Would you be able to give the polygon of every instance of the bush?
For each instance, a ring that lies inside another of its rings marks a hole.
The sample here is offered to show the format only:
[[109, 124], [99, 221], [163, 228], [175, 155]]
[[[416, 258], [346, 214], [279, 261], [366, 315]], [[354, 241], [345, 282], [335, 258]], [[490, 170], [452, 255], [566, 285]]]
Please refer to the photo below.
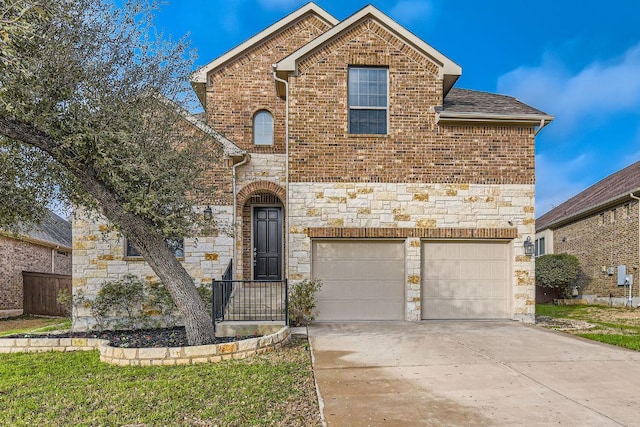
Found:
[[536, 258], [535, 267], [536, 285], [544, 287], [557, 288], [563, 292], [565, 297], [570, 297], [573, 287], [577, 285], [580, 271], [580, 264], [578, 258], [572, 255], [564, 253], [565, 254], [549, 254]]
[[[151, 328], [166, 326], [170, 327], [176, 325], [179, 314], [176, 306], [169, 292], [162, 282], [147, 282], [133, 275], [126, 275], [120, 280], [104, 282], [96, 296], [92, 301], [82, 297], [74, 298], [73, 304], [89, 307], [99, 329], [113, 328], [118, 329]], [[204, 284], [197, 287], [198, 293], [209, 311], [211, 311], [211, 287]], [[68, 303], [67, 295], [62, 295], [62, 302]]]
[[322, 283], [319, 279], [314, 279], [308, 280], [306, 279], [293, 285], [290, 291], [289, 300], [289, 322], [291, 326], [305, 326], [315, 320], [317, 314], [316, 305], [316, 293], [321, 289]]

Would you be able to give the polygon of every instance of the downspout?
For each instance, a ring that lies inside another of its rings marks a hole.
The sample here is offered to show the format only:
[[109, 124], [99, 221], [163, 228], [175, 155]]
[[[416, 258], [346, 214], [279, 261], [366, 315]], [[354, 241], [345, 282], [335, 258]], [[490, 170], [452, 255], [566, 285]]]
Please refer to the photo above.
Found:
[[546, 122], [545, 119], [542, 119], [540, 123], [539, 127], [536, 131], [535, 130], [534, 137], [537, 136], [542, 129], [551, 122]]
[[[635, 196], [632, 191], [631, 193], [630, 191], [629, 196], [633, 199], [634, 199], [638, 201], [638, 251], [639, 263], [638, 268], [635, 272], [636, 274], [634, 275], [639, 276], [640, 274], [640, 198]], [[631, 287], [630, 289], [630, 293], [629, 300], [630, 304], [632, 304], [632, 300]], [[640, 285], [639, 287], [639, 298], [640, 296]]]
[[56, 250], [57, 249], [53, 248], [51, 250], [51, 273], [54, 274], [55, 274], [55, 258]]
[[289, 199], [290, 201], [289, 192], [289, 95], [288, 97], [289, 89], [288, 81], [277, 77], [276, 70], [276, 64], [272, 64], [274, 81], [283, 83], [285, 87], [285, 164], [285, 195], [286, 199], [285, 204], [285, 226], [286, 258], [286, 264], [285, 279], [288, 278], [289, 260], [288, 254], [290, 249], [289, 216]]
[[[232, 166], [232, 185], [233, 207], [233, 223], [232, 221], [233, 229], [233, 241], [232, 262], [235, 264], [237, 261], [237, 236], [238, 232], [237, 221], [237, 214], [236, 173], [236, 168], [245, 164], [249, 161], [250, 157], [246, 152], [243, 152], [242, 155], [243, 160], [240, 162]], [[233, 268], [233, 276], [235, 276], [235, 270], [237, 269]]]

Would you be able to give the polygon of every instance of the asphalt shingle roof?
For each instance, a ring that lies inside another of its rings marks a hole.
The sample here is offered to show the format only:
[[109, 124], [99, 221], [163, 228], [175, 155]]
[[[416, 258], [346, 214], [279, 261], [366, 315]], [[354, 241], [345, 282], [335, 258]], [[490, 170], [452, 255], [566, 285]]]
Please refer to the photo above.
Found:
[[32, 238], [53, 243], [57, 245], [68, 247], [72, 247], [72, 230], [71, 223], [60, 217], [51, 211], [48, 211], [48, 213], [39, 225], [34, 225], [28, 228], [25, 227], [23, 233]]
[[513, 97], [485, 92], [465, 89], [452, 88], [444, 99], [443, 107], [441, 111], [445, 112], [460, 113], [473, 113], [498, 115], [536, 115], [547, 116], [547, 114], [523, 103]]
[[543, 215], [536, 220], [536, 230], [541, 231], [561, 221], [567, 220], [578, 214], [598, 207], [609, 201], [624, 197], [634, 190], [640, 188], [640, 161], [639, 161], [607, 177], [556, 207]]

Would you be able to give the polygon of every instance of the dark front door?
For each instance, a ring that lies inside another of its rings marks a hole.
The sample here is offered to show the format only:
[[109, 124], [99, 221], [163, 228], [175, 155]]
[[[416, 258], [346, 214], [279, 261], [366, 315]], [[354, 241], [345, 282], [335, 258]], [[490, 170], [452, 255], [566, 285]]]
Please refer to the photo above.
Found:
[[254, 280], [281, 280], [282, 259], [282, 209], [279, 207], [256, 207], [254, 210], [254, 228], [253, 226], [254, 240], [253, 256], [254, 262]]

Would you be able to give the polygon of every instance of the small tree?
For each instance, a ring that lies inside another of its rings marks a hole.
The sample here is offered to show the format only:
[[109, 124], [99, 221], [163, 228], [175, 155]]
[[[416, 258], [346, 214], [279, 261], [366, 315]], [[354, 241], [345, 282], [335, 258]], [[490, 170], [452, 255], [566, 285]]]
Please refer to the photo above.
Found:
[[562, 254], [549, 254], [536, 258], [535, 265], [536, 284], [540, 286], [560, 289], [566, 297], [571, 296], [571, 289], [576, 285], [580, 271], [580, 264], [578, 258], [569, 254], [564, 253]]

